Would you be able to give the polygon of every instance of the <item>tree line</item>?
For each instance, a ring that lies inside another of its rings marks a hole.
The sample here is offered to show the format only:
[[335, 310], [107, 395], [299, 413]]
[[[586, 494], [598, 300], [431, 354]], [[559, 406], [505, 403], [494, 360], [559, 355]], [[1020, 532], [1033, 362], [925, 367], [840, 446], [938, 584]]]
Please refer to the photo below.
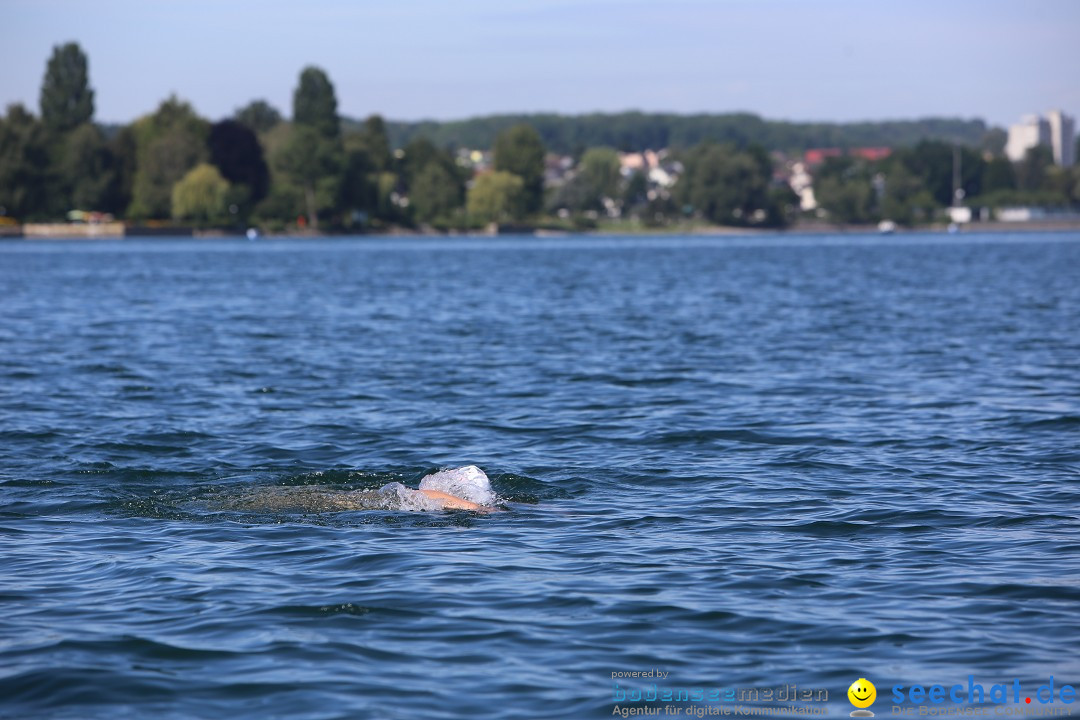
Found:
[[[93, 123], [94, 103], [86, 56], [76, 43], [55, 47], [41, 87], [39, 115], [16, 103], [0, 119], [0, 215], [24, 221], [64, 219], [72, 209], [98, 211], [134, 222], [168, 221], [213, 226], [348, 230], [424, 224], [440, 228], [475, 228], [492, 221], [564, 222], [584, 228], [610, 217], [634, 218], [649, 227], [693, 220], [725, 225], [780, 227], [797, 218], [798, 199], [778, 174], [777, 159], [765, 150], [807, 144], [894, 144], [897, 138], [948, 137], [911, 143], [876, 164], [849, 157], [830, 158], [816, 173], [815, 187], [821, 207], [839, 222], [869, 222], [884, 216], [902, 223], [931, 219], [935, 210], [952, 203], [953, 148], [962, 143], [963, 188], [969, 197], [993, 201], [1038, 200], [1040, 204], [1080, 203], [1080, 186], [1075, 175], [1054, 167], [1041, 147], [1016, 166], [1000, 157], [1001, 140], [980, 121], [924, 121], [836, 126], [769, 123], [751, 115], [683, 116], [632, 113], [567, 118], [559, 116], [501, 116], [440, 125], [388, 123], [376, 114], [361, 122], [342, 119], [331, 79], [318, 67], [303, 68], [293, 93], [290, 121], [265, 101], [255, 100], [217, 123], [200, 117], [188, 103], [174, 96], [129, 125], [106, 127]], [[643, 171], [624, 174], [618, 151], [671, 146], [678, 182], [659, 185]], [[458, 146], [492, 149], [493, 166], [477, 174], [452, 151]], [[573, 155], [573, 167], [555, 183], [545, 183], [546, 159], [552, 150]], [[984, 149], [987, 144], [998, 146], [997, 156]]]
[[550, 151], [562, 154], [580, 154], [585, 148], [604, 146], [627, 152], [666, 148], [689, 148], [705, 143], [730, 144], [742, 147], [753, 144], [790, 153], [799, 153], [812, 148], [896, 147], [913, 145], [924, 138], [1000, 152], [1006, 140], [1003, 130], [987, 127], [984, 121], [976, 119], [929, 118], [920, 120], [846, 123], [805, 123], [767, 120], [749, 113], [679, 115], [667, 113], [618, 112], [569, 116], [556, 114], [513, 114], [488, 116], [455, 121], [388, 122], [387, 129], [392, 143], [400, 147], [416, 137], [426, 137], [440, 146], [490, 147], [499, 133], [515, 125], [526, 124], [535, 128]]
[[0, 215], [27, 221], [64, 219], [72, 209], [97, 211], [137, 222], [170, 220], [207, 225], [242, 225], [256, 223], [273, 228], [294, 224], [342, 229], [364, 226], [440, 223], [446, 226], [464, 226], [534, 216], [543, 210], [545, 148], [535, 130], [523, 125], [506, 130], [495, 142], [495, 172], [479, 177], [465, 195], [472, 169], [461, 166], [450, 151], [423, 138], [413, 138], [402, 148], [392, 149], [384, 121], [378, 115], [344, 131], [333, 85], [324, 70], [309, 66], [302, 71], [293, 95], [291, 122], [261, 99], [241, 108], [231, 117], [213, 123], [199, 116], [190, 104], [174, 96], [163, 101], [155, 111], [110, 132], [93, 122], [94, 94], [90, 86], [87, 57], [76, 43], [56, 47], [48, 62], [40, 98], [40, 117], [16, 103], [0, 119]]
[[1051, 150], [1043, 145], [1031, 148], [1020, 162], [1013, 163], [1002, 155], [988, 155], [973, 149], [925, 139], [911, 147], [898, 149], [885, 159], [873, 162], [853, 156], [830, 157], [814, 173], [815, 199], [833, 221], [852, 224], [877, 222], [885, 218], [906, 226], [932, 221], [940, 209], [955, 204], [978, 208], [999, 208], [1005, 206], [1033, 206], [1051, 208], [1080, 207], [1080, 164], [1066, 169], [1054, 164]]

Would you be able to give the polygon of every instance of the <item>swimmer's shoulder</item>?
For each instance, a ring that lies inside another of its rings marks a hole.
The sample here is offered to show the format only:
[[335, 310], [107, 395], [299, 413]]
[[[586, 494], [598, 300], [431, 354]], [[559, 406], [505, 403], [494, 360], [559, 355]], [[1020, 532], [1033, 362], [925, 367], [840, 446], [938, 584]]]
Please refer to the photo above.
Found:
[[441, 501], [444, 509], [459, 509], [484, 512], [491, 511], [492, 509], [467, 500], [462, 499], [438, 490], [428, 489], [422, 489], [418, 491], [422, 493], [428, 498]]

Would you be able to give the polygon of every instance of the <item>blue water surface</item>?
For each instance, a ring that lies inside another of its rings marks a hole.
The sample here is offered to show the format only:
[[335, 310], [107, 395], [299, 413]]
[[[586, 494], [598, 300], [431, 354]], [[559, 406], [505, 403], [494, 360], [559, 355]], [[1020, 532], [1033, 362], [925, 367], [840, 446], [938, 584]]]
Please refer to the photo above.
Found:
[[[965, 683], [1080, 683], [1080, 234], [602, 238], [499, 238], [0, 243], [0, 718], [611, 718], [619, 691], [659, 681], [614, 679], [612, 673], [662, 669], [669, 687], [798, 687], [828, 689], [828, 714], [848, 715], [847, 686], [862, 676], [878, 684], [877, 715], [887, 715], [891, 685]], [[482, 466], [504, 500], [502, 512], [246, 511], [228, 501], [287, 486], [330, 492], [415, 482], [430, 470], [467, 464]]]

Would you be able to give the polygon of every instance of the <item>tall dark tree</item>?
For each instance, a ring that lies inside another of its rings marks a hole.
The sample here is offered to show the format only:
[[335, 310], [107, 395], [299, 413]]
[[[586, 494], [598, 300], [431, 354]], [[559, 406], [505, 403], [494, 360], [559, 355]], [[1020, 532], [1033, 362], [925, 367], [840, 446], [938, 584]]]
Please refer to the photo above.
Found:
[[[429, 163], [443, 161], [439, 150], [428, 140], [422, 137], [411, 140], [401, 151], [401, 158], [399, 164], [401, 178], [407, 187], [412, 185], [416, 178]], [[452, 158], [448, 158], [450, 165], [454, 164]]]
[[112, 164], [112, 171], [110, 175], [110, 181], [105, 197], [102, 202], [102, 210], [118, 215], [124, 214], [131, 203], [134, 181], [137, 169], [137, 158], [138, 148], [135, 130], [131, 125], [122, 128], [109, 142], [109, 153]]
[[283, 121], [279, 111], [264, 100], [254, 100], [247, 105], [237, 110], [234, 116], [235, 120], [241, 123], [257, 133], [265, 133]]
[[1029, 149], [1022, 160], [1015, 164], [1017, 185], [1020, 190], [1032, 192], [1046, 189], [1047, 181], [1047, 170], [1053, 166], [1053, 157], [1051, 149], [1042, 145], [1038, 145]]
[[311, 126], [299, 125], [293, 127], [288, 142], [279, 150], [274, 163], [301, 190], [308, 222], [313, 229], [318, 229], [320, 212], [333, 208], [340, 195], [341, 163], [340, 153], [334, 143], [330, 142]]
[[107, 144], [100, 130], [92, 124], [86, 123], [72, 130], [64, 140], [60, 170], [70, 209], [101, 210], [107, 202], [109, 189], [112, 181], [113, 161]]
[[[949, 143], [938, 141], [923, 141], [911, 148], [905, 148], [898, 151], [890, 158], [889, 163], [900, 162], [912, 174], [921, 180], [936, 202], [942, 206], [952, 205], [954, 197], [954, 155], [957, 147]], [[980, 194], [983, 169], [985, 162], [978, 153], [968, 148], [959, 148], [961, 179], [960, 187], [968, 198]]]
[[369, 117], [365, 120], [362, 136], [365, 147], [377, 172], [388, 172], [392, 171], [393, 160], [385, 122], [382, 117], [376, 114]]
[[546, 151], [539, 133], [530, 125], [519, 124], [499, 134], [494, 143], [494, 162], [496, 170], [511, 173], [521, 178], [524, 185], [524, 207], [526, 213], [535, 213], [541, 209], [543, 202], [544, 159]]
[[20, 104], [13, 104], [7, 108], [6, 117], [0, 118], [0, 215], [12, 216], [21, 219], [33, 219], [42, 216], [46, 211], [48, 200], [48, 146], [46, 134], [40, 122]]
[[982, 178], [982, 193], [986, 194], [995, 192], [1016, 190], [1016, 174], [1013, 165], [1006, 157], [995, 157], [986, 163]]
[[313, 229], [318, 227], [320, 213], [335, 207], [341, 201], [341, 180], [343, 145], [334, 89], [325, 71], [310, 65], [302, 71], [293, 98], [293, 124], [288, 139], [276, 155], [275, 166], [285, 173], [302, 192], [308, 221]]
[[302, 71], [293, 99], [293, 120], [296, 124], [311, 127], [324, 137], [330, 139], [340, 138], [340, 122], [336, 97], [333, 85], [324, 71], [314, 66], [309, 66]]
[[72, 130], [78, 126], [91, 120], [94, 112], [93, 91], [89, 86], [87, 57], [76, 42], [55, 47], [48, 62], [40, 94], [40, 105], [42, 122], [49, 131], [64, 133]]
[[226, 119], [211, 125], [208, 142], [211, 161], [219, 170], [224, 178], [233, 185], [245, 185], [248, 189], [250, 202], [256, 203], [266, 197], [269, 187], [270, 176], [261, 145], [252, 129], [238, 121]]
[[339, 192], [338, 208], [347, 214], [353, 211], [373, 212], [377, 205], [377, 173], [371, 158], [364, 146], [351, 138], [347, 145]]

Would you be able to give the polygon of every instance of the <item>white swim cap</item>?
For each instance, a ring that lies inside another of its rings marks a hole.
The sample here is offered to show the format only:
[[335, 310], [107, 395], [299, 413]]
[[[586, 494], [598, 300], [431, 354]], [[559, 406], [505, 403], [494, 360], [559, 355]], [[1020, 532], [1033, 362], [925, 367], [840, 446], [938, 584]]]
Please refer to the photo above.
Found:
[[424, 477], [418, 486], [422, 490], [428, 489], [441, 491], [462, 499], [482, 505], [494, 505], [496, 501], [496, 495], [491, 489], [490, 482], [485, 473], [477, 467], [471, 465], [453, 469], [442, 470]]

